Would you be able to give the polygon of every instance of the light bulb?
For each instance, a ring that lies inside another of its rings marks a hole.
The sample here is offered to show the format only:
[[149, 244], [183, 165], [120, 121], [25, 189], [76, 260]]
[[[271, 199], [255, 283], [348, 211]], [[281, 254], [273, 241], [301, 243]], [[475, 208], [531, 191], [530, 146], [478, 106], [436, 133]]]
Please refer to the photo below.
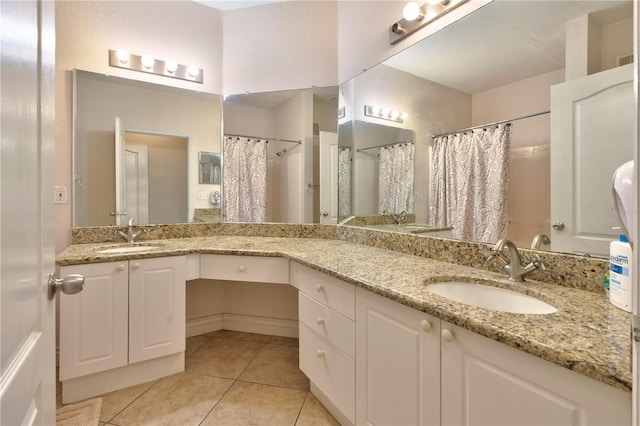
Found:
[[390, 113], [390, 109], [388, 108], [384, 108], [381, 112], [381, 116], [388, 117]]
[[398, 118], [400, 116], [400, 112], [396, 110], [395, 110], [390, 113], [390, 118], [394, 120]]
[[371, 113], [374, 115], [379, 115], [381, 110], [380, 107], [374, 106], [372, 107], [371, 108]]
[[403, 8], [403, 18], [408, 21], [413, 21], [417, 19], [422, 19], [424, 14], [419, 6], [416, 2], [410, 2]]
[[175, 60], [169, 59], [165, 62], [165, 66], [166, 70], [170, 73], [174, 73], [177, 70], [178, 66], [177, 62]]
[[400, 118], [403, 120], [406, 120], [408, 118], [408, 114], [405, 112], [404, 112], [400, 114]]
[[123, 64], [125, 64], [129, 62], [129, 55], [127, 51], [125, 50], [118, 50], [116, 54], [117, 56], [118, 61]]
[[199, 73], [199, 68], [196, 66], [189, 66], [188, 71], [188, 75], [193, 78], [197, 76]]
[[142, 56], [141, 61], [144, 67], [147, 68], [152, 68], [155, 62], [155, 60], [153, 57], [153, 56], [147, 54]]

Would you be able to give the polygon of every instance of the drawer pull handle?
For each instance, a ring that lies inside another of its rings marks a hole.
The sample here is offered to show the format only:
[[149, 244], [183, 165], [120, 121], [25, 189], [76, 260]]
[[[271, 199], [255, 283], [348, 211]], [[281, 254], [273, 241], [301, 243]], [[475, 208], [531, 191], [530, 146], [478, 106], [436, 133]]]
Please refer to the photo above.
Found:
[[324, 319], [320, 317], [319, 316], [316, 320], [316, 322], [318, 326], [322, 326], [324, 323]]
[[432, 326], [431, 322], [425, 319], [421, 321], [421, 328], [426, 332], [431, 332], [432, 330]]
[[316, 291], [318, 292], [322, 292], [324, 290], [324, 286], [320, 284], [317, 284], [316, 287]]
[[317, 350], [316, 354], [318, 358], [324, 358], [325, 354], [326, 353], [322, 350]]
[[238, 268], [239, 273], [240, 272], [244, 272], [246, 269], [244, 265], [240, 265]]
[[449, 330], [447, 329], [443, 329], [441, 333], [441, 335], [442, 339], [446, 342], [453, 342], [454, 338], [454, 334]]
[[121, 272], [125, 270], [126, 269], [125, 265], [121, 264], [116, 267], [116, 271]]
[[137, 262], [136, 262], [132, 264], [132, 269], [136, 270], [140, 268], [140, 264]]

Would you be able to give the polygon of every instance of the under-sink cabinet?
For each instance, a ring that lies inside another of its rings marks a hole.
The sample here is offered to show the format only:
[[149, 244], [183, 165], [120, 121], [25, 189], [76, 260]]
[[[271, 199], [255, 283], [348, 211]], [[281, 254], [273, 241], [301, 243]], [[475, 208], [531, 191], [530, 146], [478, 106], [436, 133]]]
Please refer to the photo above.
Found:
[[631, 423], [631, 394], [604, 384], [572, 371], [400, 304], [362, 289], [356, 289], [356, 424], [361, 425], [461, 425], [622, 425]]
[[299, 312], [299, 368], [310, 378], [312, 389], [317, 397], [323, 402], [342, 424], [355, 424], [355, 287], [327, 275], [292, 262], [290, 268], [291, 284], [299, 290], [298, 308]]
[[365, 290], [358, 288], [356, 292], [356, 321], [357, 327], [356, 350], [357, 355], [356, 370], [356, 416], [358, 425], [436, 425], [440, 423], [440, 320], [417, 310], [400, 304]]
[[631, 425], [631, 393], [617, 389], [562, 367], [443, 321], [441, 327], [441, 377], [442, 425], [449, 425], [533, 425]]
[[[91, 380], [84, 378], [101, 373], [117, 370], [122, 378], [112, 377], [113, 386], [120, 380], [125, 384], [137, 373], [128, 372], [121, 368], [180, 353], [183, 365], [178, 358], [169, 360], [171, 372], [184, 369], [185, 331], [185, 256], [168, 257], [67, 266], [61, 267], [61, 275], [77, 273], [85, 276], [84, 290], [74, 295], [62, 294], [60, 298], [60, 366], [59, 375], [63, 385], [63, 403], [83, 398], [83, 387], [91, 394]], [[161, 373], [157, 362], [150, 372], [142, 372], [141, 380]], [[108, 377], [103, 375], [95, 382], [108, 383]]]

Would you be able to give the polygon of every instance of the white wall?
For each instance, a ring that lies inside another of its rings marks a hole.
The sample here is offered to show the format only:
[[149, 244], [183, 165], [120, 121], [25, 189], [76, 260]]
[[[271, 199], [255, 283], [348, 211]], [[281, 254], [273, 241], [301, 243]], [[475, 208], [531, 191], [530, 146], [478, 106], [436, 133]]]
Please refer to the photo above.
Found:
[[[72, 98], [71, 69], [79, 69], [161, 84], [214, 93], [222, 93], [222, 12], [193, 2], [175, 1], [57, 1], [56, 6], [56, 171], [55, 184], [71, 188]], [[195, 63], [204, 69], [204, 84], [200, 84], [116, 68], [108, 67], [108, 49], [121, 49], [138, 54], [149, 53], [161, 59], [175, 58], [179, 63], [188, 64]], [[56, 253], [61, 251], [71, 243], [71, 199], [74, 194], [70, 194], [69, 204], [56, 204]]]
[[224, 56], [222, 61], [224, 78], [224, 94], [251, 92], [258, 92], [338, 85], [337, 40], [337, 6], [335, 1], [287, 1], [224, 12]]

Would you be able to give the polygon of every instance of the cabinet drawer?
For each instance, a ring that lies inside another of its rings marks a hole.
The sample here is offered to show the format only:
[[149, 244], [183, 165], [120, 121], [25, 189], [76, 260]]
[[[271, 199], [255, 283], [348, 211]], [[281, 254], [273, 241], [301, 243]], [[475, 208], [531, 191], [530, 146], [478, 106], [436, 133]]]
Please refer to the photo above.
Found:
[[276, 283], [289, 284], [289, 260], [284, 258], [274, 257], [244, 256], [238, 255], [200, 255], [200, 278], [236, 281]]
[[355, 323], [346, 317], [309, 297], [303, 293], [299, 291], [298, 298], [299, 320], [353, 358], [355, 358]]
[[301, 265], [291, 261], [290, 273], [292, 285], [297, 288], [308, 296], [326, 305], [352, 320], [355, 320], [355, 287], [337, 279], [320, 272]]
[[312, 330], [300, 321], [299, 326], [300, 368], [310, 379], [336, 406], [351, 422], [355, 424], [355, 361]]

